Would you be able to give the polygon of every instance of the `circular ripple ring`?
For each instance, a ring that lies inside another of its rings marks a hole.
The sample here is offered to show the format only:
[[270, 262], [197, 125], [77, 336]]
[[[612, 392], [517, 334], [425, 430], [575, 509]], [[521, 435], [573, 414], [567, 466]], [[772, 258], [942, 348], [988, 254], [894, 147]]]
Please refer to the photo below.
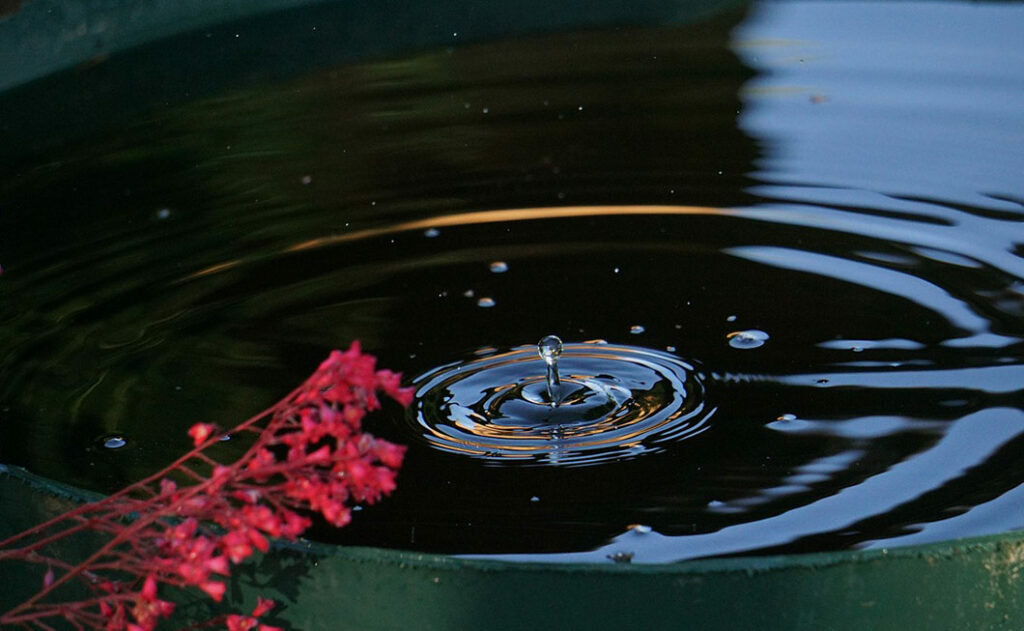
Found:
[[517, 347], [498, 354], [445, 364], [415, 378], [416, 399], [408, 418], [416, 436], [437, 449], [487, 460], [492, 464], [517, 463], [539, 465], [580, 466], [630, 458], [662, 450], [673, 443], [698, 435], [709, 427], [707, 422], [713, 411], [707, 403], [704, 376], [691, 364], [669, 353], [637, 347], [590, 343], [565, 344], [559, 363], [562, 376], [556, 407], [547, 395], [546, 364], [538, 358], [536, 345]]

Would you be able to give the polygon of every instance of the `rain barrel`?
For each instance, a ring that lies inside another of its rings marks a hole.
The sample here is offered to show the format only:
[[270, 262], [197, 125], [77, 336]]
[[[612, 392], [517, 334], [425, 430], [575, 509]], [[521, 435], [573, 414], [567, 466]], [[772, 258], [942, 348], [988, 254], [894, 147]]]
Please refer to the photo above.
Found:
[[[259, 595], [282, 603], [273, 621], [297, 629], [612, 629], [637, 628], [748, 629], [1024, 629], [1024, 539], [1018, 531], [928, 544], [831, 552], [699, 559], [668, 563], [556, 563], [505, 561], [367, 547], [280, 543], [233, 576], [226, 603], [236, 610], [249, 610]], [[743, 11], [740, 3], [711, 0], [582, 0], [508, 2], [392, 0], [371, 3], [313, 0], [0, 0], [0, 158], [8, 158], [101, 133], [116, 119], [167, 104], [203, 97], [233, 83], [284, 78], [308, 70], [466, 42], [479, 43], [518, 36], [612, 27], [681, 24], [723, 11]], [[15, 533], [96, 495], [8, 464], [0, 468], [0, 538]], [[0, 567], [0, 610], [25, 597], [23, 568]], [[330, 25], [330, 41], [302, 36], [309, 20], [293, 23], [279, 17], [300, 9]], [[244, 38], [245, 46], [223, 47], [224, 37]]]

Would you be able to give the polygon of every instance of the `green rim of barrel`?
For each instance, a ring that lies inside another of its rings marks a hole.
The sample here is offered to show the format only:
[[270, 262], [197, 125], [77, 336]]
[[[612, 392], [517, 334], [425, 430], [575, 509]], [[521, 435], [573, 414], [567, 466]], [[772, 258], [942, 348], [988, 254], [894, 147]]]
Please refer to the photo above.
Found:
[[[655, 565], [520, 563], [459, 558], [394, 550], [280, 542], [266, 554], [235, 569], [225, 604], [239, 612], [251, 609], [258, 595], [279, 602], [273, 622], [294, 629], [343, 628], [374, 629], [513, 629], [575, 628], [598, 629], [649, 628], [742, 629], [959, 629], [1020, 628], [1024, 619], [1024, 539], [1019, 532], [1000, 535], [881, 550], [699, 560]], [[42, 478], [13, 466], [0, 468], [0, 538], [97, 496]], [[24, 566], [0, 567], [0, 585], [39, 585], [26, 579]], [[2, 609], [14, 605], [17, 589], [0, 594]]]

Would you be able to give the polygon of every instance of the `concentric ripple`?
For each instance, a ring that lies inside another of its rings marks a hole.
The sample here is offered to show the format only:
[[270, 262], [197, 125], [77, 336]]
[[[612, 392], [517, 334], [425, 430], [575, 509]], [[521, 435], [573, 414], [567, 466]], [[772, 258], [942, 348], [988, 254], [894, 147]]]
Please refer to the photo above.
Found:
[[572, 466], [595, 464], [661, 450], [666, 446], [706, 431], [713, 408], [707, 404], [704, 379], [694, 366], [671, 354], [639, 347], [591, 343], [565, 344], [559, 362], [561, 381], [558, 406], [552, 404], [547, 391], [545, 362], [538, 357], [536, 345], [515, 347], [503, 353], [445, 364], [415, 378], [416, 401], [408, 416], [418, 436], [437, 449], [489, 460], [496, 464], [512, 462]]

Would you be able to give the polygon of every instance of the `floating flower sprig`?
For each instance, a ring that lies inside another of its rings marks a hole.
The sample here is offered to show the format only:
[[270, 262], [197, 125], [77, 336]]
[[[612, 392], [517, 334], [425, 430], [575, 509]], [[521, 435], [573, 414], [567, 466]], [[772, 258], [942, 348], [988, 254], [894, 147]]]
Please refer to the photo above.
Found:
[[[406, 449], [361, 431], [364, 415], [381, 407], [379, 392], [407, 407], [413, 397], [411, 389], [400, 387], [400, 374], [376, 369], [374, 356], [363, 354], [357, 341], [346, 352], [334, 351], [305, 382], [278, 403], [228, 431], [209, 423], [198, 423], [189, 430], [195, 448], [163, 470], [97, 502], [82, 505], [47, 522], [0, 542], [0, 561], [33, 562], [47, 567], [38, 593], [0, 616], [0, 626], [49, 630], [68, 623], [75, 629], [149, 631], [174, 612], [175, 603], [159, 598], [160, 587], [198, 588], [218, 603], [223, 598], [231, 566], [270, 546], [269, 538], [296, 539], [312, 524], [307, 512], [319, 513], [329, 523], [339, 527], [348, 524], [353, 504], [372, 504], [391, 492]], [[61, 559], [52, 549], [69, 537], [85, 532], [100, 533], [103, 543], [78, 563]], [[258, 622], [275, 604], [261, 598], [251, 615], [228, 615], [216, 621], [232, 631], [277, 629]], [[253, 443], [239, 459], [225, 463], [209, 455], [224, 436], [237, 437], [254, 434]], [[86, 586], [86, 595], [61, 596], [75, 583]]]

